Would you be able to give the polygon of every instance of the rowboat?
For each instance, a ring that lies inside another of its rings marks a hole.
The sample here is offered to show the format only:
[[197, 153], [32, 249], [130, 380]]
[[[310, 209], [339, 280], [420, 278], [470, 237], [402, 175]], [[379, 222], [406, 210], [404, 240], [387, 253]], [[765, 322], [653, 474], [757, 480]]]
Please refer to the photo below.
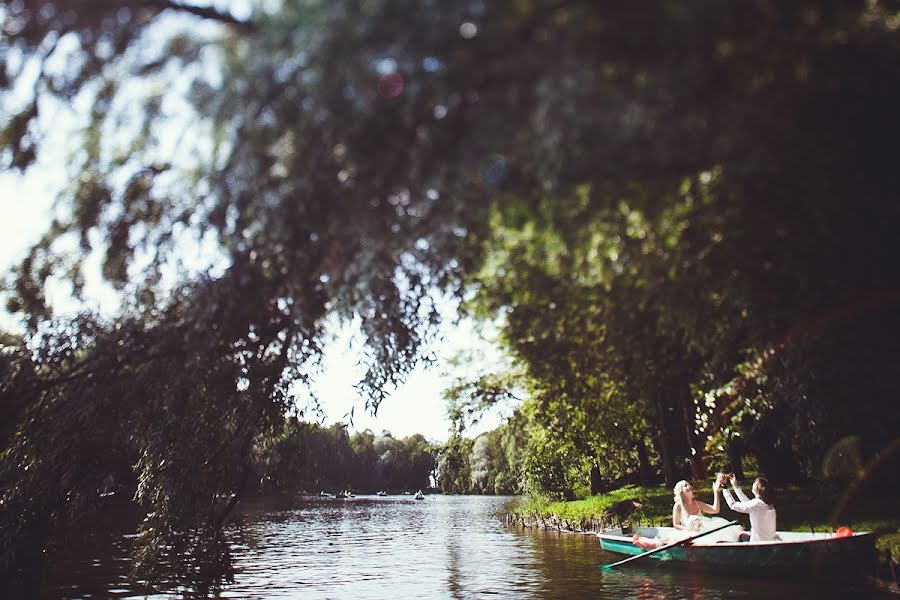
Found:
[[[849, 578], [872, 573], [876, 559], [874, 534], [870, 532], [852, 532], [842, 536], [829, 533], [810, 533], [785, 531], [777, 533], [779, 540], [767, 542], [720, 542], [708, 544], [699, 543], [672, 547], [641, 559], [647, 565], [652, 560], [659, 564], [736, 573], [751, 574], [755, 576], [800, 576]], [[640, 527], [623, 531], [621, 528], [609, 529], [596, 533], [602, 549], [609, 552], [628, 555], [638, 555], [678, 537], [678, 533], [673, 527]]]

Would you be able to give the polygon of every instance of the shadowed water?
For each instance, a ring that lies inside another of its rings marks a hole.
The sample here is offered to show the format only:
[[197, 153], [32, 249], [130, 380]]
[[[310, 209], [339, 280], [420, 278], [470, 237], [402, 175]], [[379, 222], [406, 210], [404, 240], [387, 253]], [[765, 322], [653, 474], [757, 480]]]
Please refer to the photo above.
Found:
[[[257, 500], [243, 504], [243, 525], [232, 532], [236, 581], [221, 592], [222, 598], [389, 598], [405, 595], [433, 598], [594, 598], [626, 599], [687, 598], [697, 599], [815, 597], [819, 600], [883, 597], [867, 585], [824, 585], [701, 575], [637, 565], [610, 572], [599, 567], [622, 557], [602, 552], [595, 537], [506, 528], [497, 517], [508, 498], [460, 496], [430, 496], [418, 502], [410, 496], [364, 497], [343, 500], [307, 498]], [[104, 554], [78, 553], [78, 558], [68, 561], [44, 595], [48, 598], [143, 597], [125, 584], [127, 561], [124, 539], [112, 550], [108, 544]]]

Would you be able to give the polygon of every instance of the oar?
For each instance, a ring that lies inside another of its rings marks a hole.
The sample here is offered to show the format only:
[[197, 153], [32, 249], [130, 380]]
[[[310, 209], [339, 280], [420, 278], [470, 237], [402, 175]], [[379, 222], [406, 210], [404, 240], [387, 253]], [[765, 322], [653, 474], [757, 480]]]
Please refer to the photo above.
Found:
[[732, 521], [727, 524], [720, 526], [710, 530], [654, 549], [604, 566], [601, 568], [610, 569], [663, 551], [690, 542], [699, 538], [713, 533], [728, 527], [739, 524], [738, 521]]

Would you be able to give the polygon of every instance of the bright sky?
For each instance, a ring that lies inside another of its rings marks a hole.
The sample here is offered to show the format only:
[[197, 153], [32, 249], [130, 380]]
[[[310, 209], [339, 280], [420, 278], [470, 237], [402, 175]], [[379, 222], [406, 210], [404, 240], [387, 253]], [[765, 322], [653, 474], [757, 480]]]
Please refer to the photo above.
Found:
[[[446, 416], [442, 392], [452, 381], [454, 376], [465, 375], [458, 370], [451, 372], [448, 360], [461, 351], [479, 351], [484, 360], [479, 362], [480, 366], [501, 362], [502, 358], [491, 343], [483, 338], [494, 335], [492, 331], [482, 332], [472, 320], [452, 325], [452, 305], [446, 304], [447, 322], [442, 328], [440, 338], [431, 348], [437, 359], [431, 367], [416, 369], [405, 384], [398, 389], [381, 406], [376, 417], [365, 412], [365, 399], [358, 394], [353, 385], [361, 377], [363, 370], [358, 364], [360, 343], [351, 327], [334, 331], [335, 340], [326, 347], [322, 374], [317, 378], [313, 389], [326, 415], [325, 424], [346, 420], [353, 410], [353, 432], [369, 429], [378, 434], [387, 429], [397, 438], [419, 433], [431, 440], [444, 442], [448, 438], [450, 423]], [[0, 213], [4, 219], [3, 234], [0, 238], [0, 271], [5, 271], [24, 256], [27, 247], [38, 240], [49, 225], [54, 196], [64, 186], [64, 173], [41, 162], [25, 176], [10, 172], [0, 172]], [[89, 280], [87, 285], [88, 305], [93, 309], [109, 314], [115, 311], [118, 303], [114, 295], [104, 291], [101, 282]], [[72, 312], [78, 307], [68, 296], [64, 287], [59, 285], [50, 299], [58, 313]], [[474, 435], [496, 427], [502, 420], [502, 414], [489, 414], [466, 435]], [[21, 331], [21, 324], [0, 307], [0, 327], [10, 331]]]

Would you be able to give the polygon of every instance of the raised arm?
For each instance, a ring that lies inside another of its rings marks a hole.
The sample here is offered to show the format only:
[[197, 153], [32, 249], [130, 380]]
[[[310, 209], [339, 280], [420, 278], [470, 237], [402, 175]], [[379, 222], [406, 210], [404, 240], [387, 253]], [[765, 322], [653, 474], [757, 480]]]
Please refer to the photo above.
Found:
[[719, 514], [720, 510], [720, 497], [719, 495], [720, 483], [718, 476], [713, 485], [714, 500], [712, 505], [706, 503], [698, 500], [698, 503], [703, 511], [709, 514]]
[[739, 486], [736, 480], [732, 484], [736, 495], [741, 502], [750, 502], [750, 500], [745, 494]]
[[732, 511], [749, 514], [756, 503], [748, 499], [746, 495], [742, 492], [735, 479], [732, 479], [732, 485], [736, 494], [740, 501], [736, 501], [731, 495], [728, 489], [724, 489], [723, 492], [727, 504]]

